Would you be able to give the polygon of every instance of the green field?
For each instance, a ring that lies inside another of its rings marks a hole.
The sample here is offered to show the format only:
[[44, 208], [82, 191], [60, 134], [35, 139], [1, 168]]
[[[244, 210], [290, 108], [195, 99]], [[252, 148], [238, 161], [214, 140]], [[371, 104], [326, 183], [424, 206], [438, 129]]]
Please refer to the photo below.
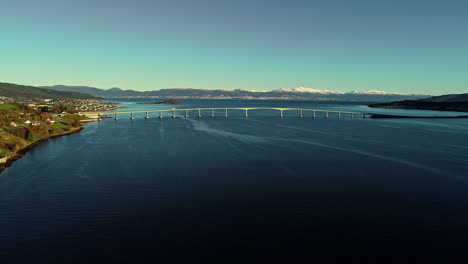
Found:
[[0, 110], [16, 110], [17, 108], [17, 106], [12, 104], [0, 104]]
[[7, 149], [1, 148], [0, 149], [0, 157], [4, 157], [11, 154], [11, 151]]

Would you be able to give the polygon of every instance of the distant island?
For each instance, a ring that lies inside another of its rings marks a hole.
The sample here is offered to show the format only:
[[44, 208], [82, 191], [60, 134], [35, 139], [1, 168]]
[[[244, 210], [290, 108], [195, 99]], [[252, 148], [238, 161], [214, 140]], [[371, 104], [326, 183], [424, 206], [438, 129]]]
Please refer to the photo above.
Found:
[[408, 109], [431, 110], [444, 111], [468, 112], [468, 93], [464, 94], [454, 94], [432, 97], [424, 99], [416, 100], [409, 100], [390, 102], [388, 103], [370, 104], [367, 106], [374, 108], [385, 108]]
[[184, 104], [184, 102], [177, 100], [168, 100], [160, 102], [143, 103], [138, 103], [141, 104], [162, 104], [175, 105]]

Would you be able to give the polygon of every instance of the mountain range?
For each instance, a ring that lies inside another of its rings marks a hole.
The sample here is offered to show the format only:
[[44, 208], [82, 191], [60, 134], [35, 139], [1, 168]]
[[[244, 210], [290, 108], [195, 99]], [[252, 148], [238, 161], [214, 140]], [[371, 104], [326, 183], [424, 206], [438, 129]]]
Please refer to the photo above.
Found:
[[49, 99], [58, 98], [64, 98], [87, 99], [97, 99], [96, 97], [88, 94], [78, 92], [74, 90], [68, 91], [63, 91], [52, 89], [38, 88], [38, 87], [22, 85], [7, 83], [0, 83], [0, 96], [4, 96], [8, 97], [22, 100], [22, 99], [45, 98], [51, 98]]
[[76, 92], [89, 94], [95, 96], [107, 98], [136, 98], [140, 97], [159, 98], [190, 99], [267, 99], [290, 100], [321, 100], [344, 101], [379, 101], [377, 102], [404, 100], [415, 100], [428, 97], [431, 95], [406, 95], [375, 90], [363, 91], [353, 91], [345, 93], [332, 90], [321, 90], [301, 87], [292, 89], [282, 89], [267, 91], [241, 90], [242, 89], [229, 90], [217, 89], [213, 90], [209, 89], [175, 88], [146, 91], [124, 90], [119, 88], [103, 89], [85, 86], [76, 86], [57, 85], [53, 86], [43, 86], [43, 88], [66, 92]]

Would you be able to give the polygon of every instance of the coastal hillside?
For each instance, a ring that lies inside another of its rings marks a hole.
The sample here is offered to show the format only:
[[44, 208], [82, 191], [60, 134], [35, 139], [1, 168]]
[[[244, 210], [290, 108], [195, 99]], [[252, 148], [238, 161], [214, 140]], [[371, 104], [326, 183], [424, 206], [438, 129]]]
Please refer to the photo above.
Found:
[[30, 147], [49, 138], [76, 132], [81, 129], [81, 121], [87, 118], [80, 115], [72, 114], [61, 116], [55, 115], [51, 115], [24, 104], [12, 103], [14, 104], [0, 104], [0, 172], [12, 162], [17, 159]]
[[468, 102], [468, 93], [463, 93], [465, 94], [453, 94], [438, 96], [422, 99], [422, 101], [433, 102]]
[[463, 94], [454, 94], [439, 96], [432, 97], [419, 100], [408, 100], [377, 104], [370, 104], [369, 107], [378, 108], [387, 108], [408, 109], [431, 110], [443, 111], [447, 111], [468, 112], [468, 93]]
[[17, 99], [42, 98], [54, 99], [55, 98], [63, 98], [86, 99], [98, 99], [95, 96], [78, 92], [72, 92], [58, 91], [54, 90], [22, 85], [7, 83], [0, 83], [0, 96], [4, 96]]

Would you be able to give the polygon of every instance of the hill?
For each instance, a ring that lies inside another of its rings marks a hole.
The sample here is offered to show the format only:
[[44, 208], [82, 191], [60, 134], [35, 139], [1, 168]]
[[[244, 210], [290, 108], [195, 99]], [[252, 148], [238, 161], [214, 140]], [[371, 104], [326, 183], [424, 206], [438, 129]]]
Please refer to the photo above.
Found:
[[468, 93], [464, 93], [466, 94], [453, 94], [438, 96], [422, 99], [422, 101], [433, 102], [468, 102]]
[[369, 107], [380, 108], [388, 108], [409, 109], [432, 110], [443, 111], [447, 111], [468, 112], [468, 93], [464, 94], [454, 94], [439, 96], [432, 97], [418, 100], [409, 100], [392, 102], [388, 103], [378, 104], [370, 104]]
[[357, 92], [355, 91], [344, 93], [331, 90], [321, 90], [301, 87], [293, 89], [281, 89], [269, 91], [244, 90], [238, 89], [233, 90], [213, 89], [172, 88], [149, 91], [124, 90], [119, 88], [112, 88], [107, 90], [84, 86], [74, 86], [57, 85], [55, 86], [41, 87], [61, 91], [73, 91], [87, 93], [96, 96], [108, 98], [122, 98], [141, 97], [164, 98], [187, 99], [264, 99], [287, 100], [313, 100], [336, 101], [353, 101], [380, 102], [400, 100], [419, 99], [427, 97], [429, 95], [405, 95], [374, 90]]
[[60, 91], [49, 89], [40, 88], [31, 86], [20, 85], [8, 83], [0, 83], [0, 96], [4, 96], [13, 98], [18, 99], [43, 98], [51, 98], [49, 99], [58, 98], [63, 98], [86, 99], [96, 99], [96, 97], [91, 95], [78, 92], [70, 92]]

